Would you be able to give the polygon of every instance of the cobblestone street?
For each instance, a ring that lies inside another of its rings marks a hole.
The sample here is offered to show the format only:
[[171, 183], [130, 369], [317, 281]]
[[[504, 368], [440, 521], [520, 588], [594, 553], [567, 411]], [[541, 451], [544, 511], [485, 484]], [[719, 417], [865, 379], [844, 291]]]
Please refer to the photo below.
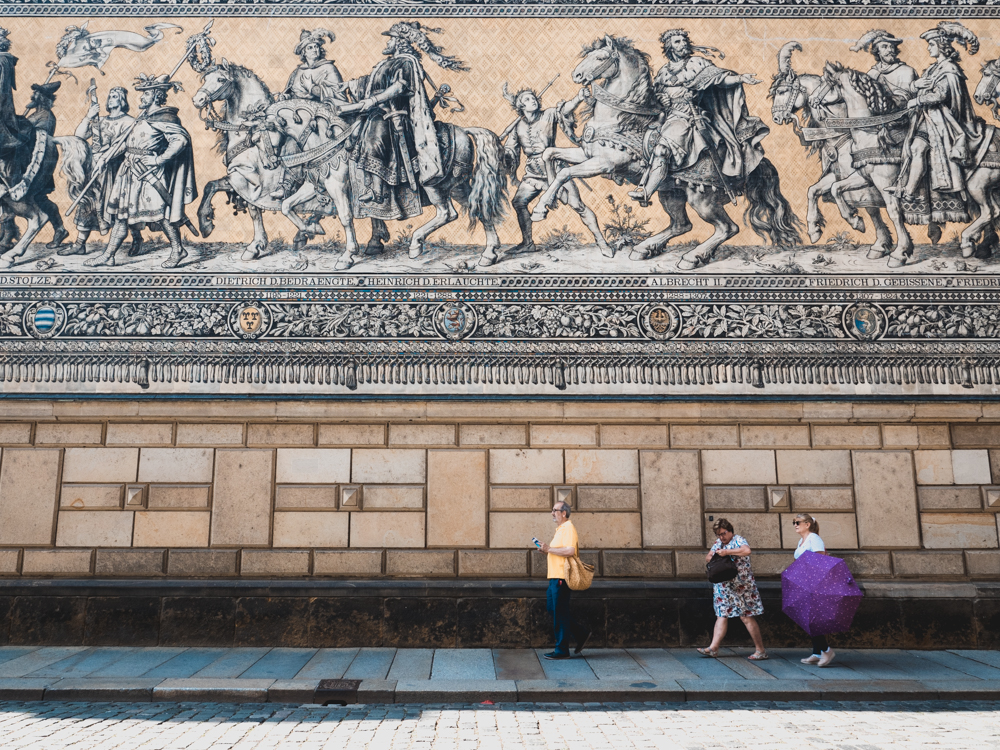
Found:
[[584, 750], [642, 748], [700, 749], [771, 748], [870, 750], [877, 748], [1000, 748], [1000, 703], [958, 701], [926, 703], [822, 702], [807, 705], [770, 702], [699, 703], [682, 705], [643, 703], [619, 704], [540, 704], [453, 706], [425, 705], [377, 705], [342, 707], [205, 704], [0, 703], [0, 732], [4, 749], [54, 750], [58, 748], [103, 749], [299, 748], [303, 750], [419, 748], [424, 750], [533, 748], [539, 750]]

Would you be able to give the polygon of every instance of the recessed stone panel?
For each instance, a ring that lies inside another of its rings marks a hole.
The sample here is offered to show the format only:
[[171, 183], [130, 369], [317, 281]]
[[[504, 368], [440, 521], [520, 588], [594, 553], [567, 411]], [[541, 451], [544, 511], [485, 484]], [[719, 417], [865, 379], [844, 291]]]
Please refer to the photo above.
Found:
[[101, 445], [103, 437], [103, 425], [99, 423], [39, 423], [36, 428], [35, 445]]
[[530, 428], [530, 439], [532, 447], [550, 446], [597, 446], [597, 425], [586, 425], [564, 424], [558, 425], [532, 424]]
[[140, 453], [138, 478], [139, 482], [173, 483], [177, 482], [194, 483], [208, 483], [212, 481], [214, 458], [215, 451], [210, 448], [143, 448]]
[[671, 446], [678, 449], [682, 448], [737, 447], [739, 443], [739, 430], [738, 425], [680, 425], [670, 425], [670, 438]]
[[320, 424], [318, 430], [318, 445], [323, 446], [327, 445], [336, 446], [362, 446], [385, 445], [385, 425], [381, 424]]
[[703, 480], [704, 484], [729, 485], [770, 485], [777, 484], [775, 465], [775, 452], [770, 450], [704, 450], [701, 452]]
[[796, 511], [821, 511], [854, 510], [853, 490], [851, 487], [806, 487], [792, 486], [790, 490], [792, 509]]
[[740, 443], [742, 447], [757, 448], [808, 448], [810, 444], [810, 431], [808, 425], [740, 425]]
[[241, 553], [240, 568], [241, 577], [290, 577], [305, 576], [309, 575], [310, 559], [310, 552], [305, 550], [288, 551], [248, 550], [244, 549]]
[[273, 546], [277, 548], [313, 548], [348, 547], [349, 514], [337, 512], [318, 512], [314, 511], [298, 512], [276, 512], [274, 516]]
[[548, 510], [553, 506], [552, 491], [550, 486], [535, 487], [495, 486], [490, 488], [490, 510]]
[[136, 482], [139, 454], [139, 448], [66, 448], [65, 452], [62, 478], [62, 482], [99, 483]]
[[351, 451], [347, 449], [313, 448], [300, 449], [290, 448], [279, 448], [277, 452], [276, 473], [276, 482], [280, 484], [332, 484], [347, 483], [351, 481]]
[[423, 485], [364, 485], [364, 508], [369, 509], [420, 509], [424, 507], [424, 499], [425, 489]]
[[587, 486], [579, 486], [577, 490], [577, 508], [582, 511], [593, 510], [638, 510], [639, 504], [639, 491], [637, 487]]
[[956, 484], [978, 484], [983, 485], [992, 483], [988, 453], [984, 448], [979, 450], [952, 450], [952, 457], [954, 480]]
[[210, 485], [189, 485], [151, 484], [148, 490], [148, 509], [205, 509], [209, 507]]
[[311, 446], [315, 444], [315, 426], [311, 424], [277, 424], [249, 424], [247, 432], [247, 444], [252, 447], [259, 446]]
[[314, 553], [314, 575], [318, 576], [341, 577], [357, 577], [362, 578], [377, 577], [382, 574], [383, 555], [382, 551], [374, 550], [328, 551], [317, 549]]
[[458, 550], [458, 569], [460, 577], [491, 578], [514, 578], [523, 577], [528, 574], [528, 552], [524, 550], [491, 550], [487, 551], [465, 550]]
[[456, 444], [456, 427], [452, 424], [389, 424], [389, 446], [414, 445], [440, 446]]
[[459, 428], [459, 438], [461, 446], [523, 446], [527, 444], [527, 426], [522, 424], [461, 424]]
[[164, 563], [165, 553], [164, 549], [98, 549], [96, 553], [95, 568], [95, 575], [111, 577], [133, 577], [162, 576]]
[[122, 507], [124, 487], [122, 484], [63, 484], [60, 493], [60, 507], [66, 509], [114, 509]]
[[853, 451], [853, 470], [855, 481], [855, 494], [859, 541], [862, 548], [920, 547], [920, 539], [912, 454], [905, 451]]
[[646, 547], [690, 547], [703, 545], [703, 537], [700, 516], [702, 508], [699, 455], [697, 451], [640, 451], [643, 542]]
[[430, 551], [410, 552], [394, 550], [388, 550], [386, 554], [386, 575], [397, 577], [455, 577], [455, 551]]
[[631, 551], [604, 551], [603, 556], [603, 575], [612, 578], [669, 578], [674, 575], [673, 554], [669, 552]]
[[[828, 550], [858, 549], [858, 540], [856, 518], [853, 513], [817, 513], [811, 514], [819, 524], [819, 534]], [[795, 550], [801, 538], [796, 531], [793, 522], [796, 514], [782, 513], [781, 520], [782, 546], [786, 549]]]
[[924, 513], [920, 516], [923, 546], [928, 549], [981, 549], [998, 547], [997, 522], [994, 514], [974, 514]]
[[426, 480], [426, 451], [419, 449], [354, 449], [352, 453], [352, 469], [351, 482], [367, 484], [420, 484]]
[[276, 489], [275, 508], [285, 510], [307, 509], [328, 510], [336, 510], [338, 505], [338, 487], [334, 485], [320, 485], [316, 486], [304, 485], [278, 485]]
[[735, 511], [763, 511], [767, 510], [766, 488], [761, 486], [743, 487], [705, 486], [704, 491], [705, 510], [720, 511], [726, 510]]
[[449, 546], [485, 546], [487, 534], [487, 452], [483, 450], [429, 450], [427, 456], [427, 544], [432, 547]]
[[244, 441], [244, 425], [240, 423], [211, 423], [201, 424], [179, 423], [176, 429], [176, 445], [181, 446], [211, 446], [228, 447], [242, 445]]
[[577, 530], [581, 549], [634, 549], [642, 547], [642, 530], [641, 516], [637, 513], [618, 512], [614, 513], [597, 513], [577, 512], [572, 514], [572, 520]]
[[497, 484], [560, 484], [564, 482], [564, 459], [562, 450], [543, 449], [494, 449], [489, 452], [490, 482]]
[[876, 425], [823, 425], [817, 424], [812, 426], [813, 434], [812, 444], [814, 448], [878, 448], [881, 444], [880, 428]]
[[11, 545], [51, 545], [54, 541], [54, 527], [57, 498], [60, 450], [50, 449], [20, 449], [8, 448], [3, 450], [0, 466], [0, 544]]
[[778, 482], [785, 484], [812, 485], [850, 485], [852, 481], [850, 450], [777, 450], [776, 457]]
[[588, 450], [576, 450], [566, 449], [565, 460], [566, 483], [573, 484], [630, 484], [637, 485], [639, 481], [639, 473], [638, 452], [634, 450], [612, 450], [608, 449]]
[[496, 513], [489, 513], [489, 544], [491, 548], [511, 548], [534, 549], [531, 539], [536, 536], [540, 541], [547, 543], [553, 538], [555, 528], [550, 512], [510, 512]]
[[388, 511], [378, 512], [350, 512], [350, 547], [404, 548], [425, 547], [425, 514], [417, 512], [392, 512]]
[[614, 425], [602, 424], [600, 428], [600, 439], [602, 447], [628, 446], [633, 447], [667, 447], [669, 442], [668, 438], [667, 425]]
[[5, 446], [30, 444], [31, 440], [31, 431], [32, 425], [29, 423], [0, 423], [0, 444]]
[[[713, 524], [724, 517], [734, 526], [734, 533], [745, 538], [752, 549], [781, 549], [780, 515], [765, 513], [719, 513], [705, 514], [704, 518], [706, 539], [712, 543], [716, 540], [716, 536], [712, 529]], [[711, 520], [708, 515], [714, 516]]]
[[135, 547], [208, 547], [209, 541], [210, 513], [203, 511], [151, 511], [136, 511], [134, 542]]
[[92, 549], [70, 550], [42, 549], [25, 549], [23, 554], [22, 575], [26, 576], [37, 575], [70, 576], [90, 574], [93, 554]]
[[893, 567], [896, 576], [914, 578], [952, 578], [964, 576], [965, 572], [964, 560], [962, 551], [946, 552], [912, 551], [896, 551], [892, 553]]
[[235, 576], [237, 572], [237, 560], [239, 552], [235, 550], [204, 550], [172, 549], [168, 551], [167, 564], [167, 574], [172, 576], [191, 577], [224, 577]]
[[947, 509], [978, 510], [982, 508], [982, 493], [979, 486], [971, 487], [950, 486], [944, 487], [923, 486], [918, 488], [918, 502], [921, 510], [943, 510]]
[[267, 545], [270, 540], [274, 452], [270, 450], [216, 450], [211, 534], [213, 546]]
[[112, 422], [107, 425], [105, 444], [109, 446], [170, 446], [173, 441], [173, 424], [167, 423], [118, 423]]
[[57, 524], [56, 545], [62, 547], [132, 547], [133, 523], [133, 512], [115, 510], [93, 511], [68, 510], [59, 512]]

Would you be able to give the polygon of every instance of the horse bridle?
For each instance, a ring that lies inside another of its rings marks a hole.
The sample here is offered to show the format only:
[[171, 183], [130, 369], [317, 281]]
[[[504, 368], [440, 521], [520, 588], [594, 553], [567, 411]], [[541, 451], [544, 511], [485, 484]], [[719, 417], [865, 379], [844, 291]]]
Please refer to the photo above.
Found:
[[[213, 104], [218, 101], [227, 100], [234, 91], [235, 83], [231, 77], [227, 77], [223, 85], [209, 96], [207, 104], [199, 110], [199, 117], [209, 129], [236, 132], [252, 128], [250, 124], [237, 126], [226, 122], [220, 114], [215, 111]], [[202, 74], [203, 77], [219, 69], [219, 65], [213, 65]]]
[[592, 73], [589, 85], [593, 84], [598, 80], [602, 78], [607, 78], [607, 74], [612, 65], [616, 66], [620, 63], [619, 51], [613, 48], [607, 60], [603, 61], [599, 67]]
[[1000, 59], [995, 59], [985, 64], [982, 69], [983, 79], [989, 82], [990, 98], [991, 102], [989, 106], [995, 119], [1000, 119], [1000, 102], [997, 101], [997, 89], [1000, 84]]
[[795, 107], [795, 103], [799, 95], [804, 89], [798, 76], [793, 71], [792, 78], [789, 82], [789, 96], [787, 105], [779, 109], [772, 115], [777, 114], [780, 118], [780, 122], [784, 123], [790, 120], [796, 121], [793, 115]]

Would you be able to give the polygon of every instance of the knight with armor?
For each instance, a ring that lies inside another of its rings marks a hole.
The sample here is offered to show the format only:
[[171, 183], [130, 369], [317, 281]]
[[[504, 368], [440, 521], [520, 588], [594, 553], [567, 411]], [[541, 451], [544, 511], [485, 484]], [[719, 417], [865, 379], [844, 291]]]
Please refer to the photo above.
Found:
[[[111, 221], [106, 212], [117, 175], [125, 159], [124, 152], [111, 156], [113, 144], [135, 123], [135, 118], [129, 115], [129, 105], [127, 91], [124, 87], [116, 86], [109, 91], [106, 102], [107, 116], [101, 117], [94, 83], [88, 91], [90, 98], [90, 107], [74, 133], [77, 137], [90, 142], [91, 151], [101, 173], [75, 213], [75, 219], [78, 235], [74, 243], [57, 251], [60, 256], [82, 255], [87, 253], [86, 244], [92, 232], [96, 230], [105, 235], [111, 227]], [[141, 225], [133, 223], [130, 227], [132, 238], [132, 244], [128, 252], [129, 256], [142, 255], [142, 244]]]
[[646, 205], [669, 174], [691, 167], [707, 152], [712, 161], [716, 179], [726, 185], [728, 180], [741, 183], [757, 166], [765, 154], [760, 142], [770, 132], [762, 120], [749, 114], [743, 89], [744, 84], [755, 85], [761, 82], [752, 74], [741, 74], [717, 67], [710, 58], [713, 53], [725, 56], [714, 48], [692, 45], [688, 32], [682, 29], [671, 29], [660, 36], [663, 53], [668, 61], [654, 77], [654, 88], [663, 112], [651, 161], [639, 189], [628, 193], [633, 198]]
[[[522, 151], [525, 157], [525, 170], [512, 201], [522, 237], [520, 243], [511, 249], [512, 253], [535, 251], [530, 214], [530, 203], [547, 188], [549, 184], [542, 156], [545, 149], [556, 146], [557, 129], [561, 127], [569, 138], [574, 139], [574, 112], [585, 99], [587, 91], [583, 89], [570, 101], [561, 101], [554, 107], [543, 109], [540, 95], [531, 89], [523, 89], [511, 95], [504, 84], [504, 97], [519, 116], [504, 144], [507, 165], [511, 175], [516, 174]], [[595, 213], [582, 201], [578, 186], [570, 180], [559, 194], [560, 198], [577, 212], [586, 226], [597, 237], [602, 236]]]
[[364, 119], [350, 156], [359, 169], [352, 171], [352, 185], [359, 204], [357, 216], [399, 221], [419, 215], [429, 202], [420, 184], [430, 184], [444, 177], [444, 159], [438, 141], [433, 109], [439, 100], [441, 91], [429, 96], [425, 87], [426, 74], [421, 63], [422, 52], [444, 70], [468, 71], [468, 67], [460, 60], [447, 54], [427, 36], [429, 32], [441, 33], [441, 29], [431, 29], [417, 22], [398, 22], [382, 34], [389, 38], [383, 54], [387, 56], [369, 75], [350, 81], [348, 87]]
[[[910, 134], [903, 148], [903, 169], [900, 176], [901, 190], [908, 223], [968, 222], [969, 216], [965, 205], [966, 187], [966, 171], [978, 164], [989, 145], [983, 120], [976, 115], [967, 86], [966, 77], [958, 62], [961, 57], [952, 44], [959, 43], [971, 55], [978, 53], [979, 41], [975, 34], [958, 22], [941, 22], [935, 28], [920, 34], [928, 46], [928, 53], [935, 61], [910, 86], [911, 98], [907, 106], [913, 111]], [[924, 183], [931, 193], [930, 212], [915, 212], [912, 207]], [[936, 200], [934, 193], [947, 195], [943, 200]]]
[[177, 108], [166, 106], [168, 92], [183, 90], [180, 84], [166, 75], [154, 76], [140, 75], [134, 88], [141, 93], [140, 107], [143, 111], [132, 126], [125, 142], [106, 154], [108, 159], [124, 152], [124, 157], [115, 179], [106, 209], [106, 219], [113, 224], [107, 247], [101, 256], [85, 263], [90, 266], [114, 265], [116, 254], [127, 234], [130, 225], [158, 222], [170, 243], [170, 256], [161, 266], [175, 269], [186, 255], [181, 243], [180, 227], [190, 224], [185, 214], [185, 205], [193, 201], [197, 195], [190, 135], [180, 122]]
[[918, 77], [917, 71], [899, 59], [899, 48], [903, 40], [892, 36], [887, 30], [875, 29], [866, 33], [850, 49], [854, 52], [869, 52], [875, 59], [875, 63], [868, 72], [869, 77], [882, 83], [890, 93], [898, 108], [905, 107], [913, 95], [911, 86]]

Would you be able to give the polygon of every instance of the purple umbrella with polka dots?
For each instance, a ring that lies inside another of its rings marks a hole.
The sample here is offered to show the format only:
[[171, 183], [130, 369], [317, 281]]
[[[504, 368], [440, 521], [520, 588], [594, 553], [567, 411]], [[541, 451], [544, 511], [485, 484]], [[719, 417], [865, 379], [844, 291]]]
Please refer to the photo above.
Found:
[[811, 636], [824, 635], [849, 630], [863, 595], [843, 559], [806, 551], [782, 573], [782, 610]]

